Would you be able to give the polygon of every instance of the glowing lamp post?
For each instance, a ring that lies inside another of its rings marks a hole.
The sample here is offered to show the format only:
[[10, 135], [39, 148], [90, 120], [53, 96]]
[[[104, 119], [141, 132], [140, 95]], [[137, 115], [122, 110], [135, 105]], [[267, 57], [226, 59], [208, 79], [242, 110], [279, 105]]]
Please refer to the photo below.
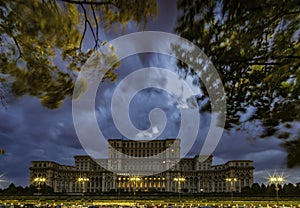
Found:
[[278, 207], [278, 195], [279, 189], [278, 185], [284, 181], [284, 178], [280, 176], [274, 176], [276, 177], [271, 177], [270, 176], [269, 181], [271, 184], [275, 184], [276, 198], [276, 203]]
[[142, 179], [139, 177], [130, 177], [129, 179], [132, 184], [133, 184], [134, 198], [134, 207], [135, 205], [135, 201], [136, 193], [137, 183], [141, 181]]
[[77, 182], [81, 183], [82, 191], [82, 197], [84, 197], [84, 193], [85, 183], [88, 182], [89, 182], [89, 178], [83, 177], [79, 177], [77, 180]]
[[181, 194], [180, 196], [181, 190], [181, 182], [182, 184], [185, 180], [185, 178], [183, 177], [178, 177], [174, 178], [174, 181], [178, 183], [178, 187], [179, 199], [179, 203], [181, 200]]
[[120, 197], [121, 181], [122, 179], [120, 176], [118, 179], [118, 183], [117, 181], [118, 185], [117, 183], [118, 193], [118, 201]]
[[236, 178], [226, 178], [226, 182], [230, 183], [231, 198], [231, 201], [233, 205], [233, 194], [235, 186], [235, 183], [239, 180]]
[[34, 177], [34, 182], [38, 185], [37, 189], [39, 195], [40, 194], [41, 186], [41, 184], [46, 182], [46, 178], [42, 177], [36, 177], [35, 179]]

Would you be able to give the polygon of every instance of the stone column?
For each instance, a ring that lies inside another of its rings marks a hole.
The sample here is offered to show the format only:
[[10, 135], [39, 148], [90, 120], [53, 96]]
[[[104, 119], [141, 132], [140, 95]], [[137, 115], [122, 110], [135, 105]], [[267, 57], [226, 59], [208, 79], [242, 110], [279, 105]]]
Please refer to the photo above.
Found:
[[105, 178], [106, 179], [105, 173], [102, 173], [102, 187], [101, 192], [105, 192], [105, 186], [106, 188], [105, 180], [106, 182]]
[[171, 191], [170, 177], [168, 172], [166, 175], [165, 181], [166, 185], [166, 191]]
[[200, 177], [198, 175], [197, 179], [198, 177], [197, 189], [198, 194], [199, 193], [201, 188], [200, 183]]

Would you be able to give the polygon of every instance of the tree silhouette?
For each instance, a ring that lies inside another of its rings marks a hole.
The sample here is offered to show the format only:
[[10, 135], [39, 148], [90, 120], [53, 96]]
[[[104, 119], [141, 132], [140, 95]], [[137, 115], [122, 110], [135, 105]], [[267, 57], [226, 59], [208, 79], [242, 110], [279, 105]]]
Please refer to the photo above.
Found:
[[[178, 24], [175, 30], [178, 34], [191, 41], [206, 53], [218, 71], [224, 85], [227, 98], [227, 116], [226, 129], [235, 128], [239, 130], [248, 123], [256, 127], [264, 127], [260, 137], [276, 136], [284, 140], [290, 136], [289, 129], [293, 127], [294, 121], [299, 121], [300, 117], [300, 81], [300, 48], [299, 35], [300, 15], [299, 2], [295, 0], [287, 1], [231, 1], [227, 0], [207, 1], [196, 0], [192, 1], [180, 0], [178, 4], [179, 13]], [[185, 72], [192, 75], [203, 73], [204, 70], [187, 68], [184, 64], [178, 63]], [[300, 164], [299, 152], [293, 161], [288, 163], [290, 167]], [[199, 79], [200, 86], [204, 93], [203, 99], [208, 97], [207, 91]], [[211, 110], [209, 102], [201, 110]], [[176, 51], [183, 56], [181, 51]], [[210, 75], [206, 74], [208, 80]]]
[[[72, 95], [74, 86], [74, 82], [82, 66], [93, 51], [105, 46], [104, 41], [100, 39], [99, 32], [100, 26], [106, 29], [120, 28], [130, 22], [134, 21], [139, 25], [144, 26], [149, 18], [157, 15], [157, 6], [155, 0], [143, 1], [139, 1], [131, 0], [127, 1], [117, 0], [106, 1], [46, 0], [30, 0], [26, 1], [18, 0], [14, 1], [4, 0], [0, 2], [0, 62], [1, 66], [0, 73], [0, 99], [3, 104], [8, 92], [15, 96], [30, 95], [38, 98], [45, 107], [52, 108], [58, 108], [66, 97]], [[116, 64], [106, 73], [104, 78], [113, 81], [118, 77], [113, 71], [119, 65]], [[83, 43], [88, 34], [90, 34], [93, 43], [91, 48], [82, 50]]]

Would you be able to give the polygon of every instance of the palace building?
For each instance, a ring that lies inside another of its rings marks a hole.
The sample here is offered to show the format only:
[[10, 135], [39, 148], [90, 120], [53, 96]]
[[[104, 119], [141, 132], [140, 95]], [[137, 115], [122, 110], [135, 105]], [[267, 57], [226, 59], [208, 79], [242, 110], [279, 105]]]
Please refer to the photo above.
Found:
[[249, 160], [235, 160], [219, 165], [212, 165], [213, 156], [196, 155], [194, 158], [180, 158], [180, 139], [149, 140], [138, 141], [118, 139], [109, 139], [108, 159], [93, 159], [89, 156], [75, 156], [75, 166], [62, 165], [51, 161], [32, 161], [30, 167], [30, 184], [42, 185], [40, 181], [53, 188], [55, 192], [73, 193], [86, 192], [97, 192], [120, 191], [128, 192], [133, 191], [182, 192], [192, 193], [209, 192], [228, 192], [233, 191], [240, 192], [242, 188], [253, 184], [253, 172], [254, 168], [253, 161]]

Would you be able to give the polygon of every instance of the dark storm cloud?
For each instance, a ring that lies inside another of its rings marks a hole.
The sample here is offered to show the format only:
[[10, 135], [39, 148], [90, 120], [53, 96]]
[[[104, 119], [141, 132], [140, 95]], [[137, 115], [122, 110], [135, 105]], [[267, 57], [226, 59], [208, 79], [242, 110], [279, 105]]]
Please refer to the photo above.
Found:
[[[8, 119], [0, 123], [1, 134], [2, 133], [4, 135], [13, 131], [14, 131], [17, 126], [19, 126], [19, 124], [17, 120], [16, 121], [17, 117], [10, 117], [10, 119]], [[0, 111], [0, 118], [7, 118], [9, 114], [9, 113], [4, 111]]]
[[71, 115], [70, 102], [66, 101], [60, 110], [52, 110], [46, 109], [40, 105], [39, 101], [34, 98], [24, 97], [16, 103], [9, 106], [7, 111], [1, 111], [1, 118], [6, 120], [5, 125], [1, 125], [0, 132], [0, 144], [5, 150], [5, 154], [0, 157], [0, 173], [5, 172], [8, 181], [27, 186], [29, 178], [29, 170], [30, 161], [35, 160], [52, 160], [69, 164], [73, 163], [72, 157], [76, 154], [84, 154], [78, 141], [75, 134]]
[[[215, 152], [216, 155], [224, 160], [245, 159], [251, 160], [260, 161], [255, 164], [257, 169], [270, 168], [268, 165], [275, 165], [266, 161], [264, 161], [272, 157], [276, 159], [276, 164], [280, 166], [277, 167], [282, 167], [285, 161], [282, 159], [286, 157], [284, 150], [280, 146], [281, 141], [275, 138], [250, 140], [247, 140], [247, 133], [239, 133], [235, 132], [230, 134], [224, 134]], [[262, 161], [264, 165], [261, 164]]]
[[149, 22], [149, 23], [147, 26], [147, 30], [154, 30], [154, 31], [159, 29], [159, 31], [172, 32], [173, 32], [174, 28], [174, 27], [176, 24], [177, 19], [177, 15], [176, 2], [173, 0], [160, 0], [162, 1], [158, 1], [159, 7], [159, 15], [156, 21]]
[[[150, 111], [155, 108], [161, 108], [165, 112], [167, 116], [169, 121], [165, 132], [164, 131], [162, 137], [172, 137], [176, 136], [176, 131], [178, 124], [179, 113], [174, 104], [174, 99], [170, 103], [170, 98], [167, 93], [161, 90], [153, 88], [149, 88], [138, 92], [133, 98], [130, 104], [129, 114], [134, 126], [139, 129], [144, 130], [148, 128], [150, 124], [148, 118]], [[100, 128], [106, 137], [110, 137], [114, 134], [114, 136], [122, 136], [118, 133], [112, 133], [113, 132], [117, 132], [116, 128], [113, 124], [113, 120], [111, 115], [111, 111], [110, 107], [111, 99], [115, 86], [112, 88], [102, 89], [98, 97], [101, 98], [97, 103], [97, 116], [99, 123]], [[157, 82], [161, 82], [160, 85], [164, 86], [164, 77], [158, 75], [152, 75], [152, 77], [147, 77], [147, 81], [152, 82]], [[123, 70], [123, 75], [121, 72], [121, 76], [125, 76]], [[119, 107], [123, 107], [121, 102]], [[122, 81], [122, 78], [118, 79]], [[139, 65], [142, 67], [144, 65]], [[162, 79], [161, 81], [158, 79]]]
[[60, 144], [64, 146], [75, 148], [81, 148], [81, 147], [77, 140], [72, 121], [71, 109], [70, 104], [70, 100], [66, 100], [64, 104], [60, 109], [56, 110], [50, 110], [42, 107], [36, 99], [32, 99], [28, 98], [23, 100], [21, 104], [24, 108], [23, 107], [23, 111], [20, 115], [23, 121], [22, 125], [18, 129], [17, 133], [26, 132], [26, 139], [37, 144], [41, 143], [45, 143], [45, 141], [51, 142], [55, 142], [56, 144]]

